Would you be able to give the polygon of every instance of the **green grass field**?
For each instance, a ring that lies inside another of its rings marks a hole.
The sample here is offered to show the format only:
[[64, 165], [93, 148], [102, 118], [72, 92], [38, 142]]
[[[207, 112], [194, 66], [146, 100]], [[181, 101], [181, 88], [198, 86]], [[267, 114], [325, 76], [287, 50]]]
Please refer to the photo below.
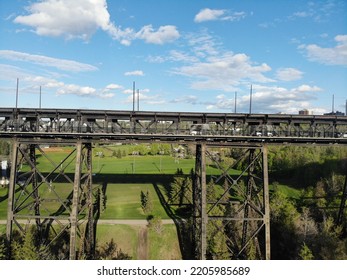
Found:
[[[145, 226], [123, 225], [98, 225], [96, 234], [97, 236], [97, 244], [104, 244], [112, 239], [117, 243], [117, 247], [127, 254], [133, 259], [138, 259], [139, 235], [140, 231], [144, 229]], [[174, 225], [163, 225], [163, 232], [160, 234], [148, 229], [148, 241], [147, 239], [148, 247], [148, 259], [153, 260], [169, 260], [180, 259], [182, 258], [178, 241], [176, 229]]]
[[[167, 155], [144, 156], [138, 155], [128, 155], [118, 158], [114, 156], [114, 151], [120, 150], [124, 154], [128, 154], [130, 149], [134, 149], [133, 145], [120, 145], [122, 146], [106, 147], [98, 146], [93, 149], [92, 165], [93, 169], [93, 191], [103, 186], [106, 190], [106, 208], [100, 215], [99, 219], [130, 220], [146, 220], [148, 215], [142, 211], [140, 198], [141, 192], [149, 192], [153, 203], [152, 215], [166, 219], [170, 218], [160, 200], [158, 194], [166, 201], [167, 199], [165, 188], [172, 180], [173, 176], [179, 170], [188, 175], [195, 166], [195, 158], [180, 159]], [[99, 224], [96, 231], [97, 241], [100, 246], [113, 238], [121, 250], [129, 255], [134, 259], [138, 259], [139, 233], [145, 226], [125, 225], [109, 225]], [[148, 259], [181, 259], [181, 256], [176, 228], [174, 225], [163, 225], [163, 233], [159, 234], [148, 229]], [[37, 167], [41, 173], [46, 174], [56, 168], [56, 172], [64, 171], [69, 177], [73, 179], [75, 168], [74, 164], [75, 160], [74, 147], [56, 147], [44, 150], [44, 154], [37, 153]], [[46, 184], [40, 187], [40, 197], [45, 197], [47, 202], [40, 205], [41, 215], [50, 214], [59, 208], [60, 202], [54, 201], [56, 197], [55, 192], [65, 199], [72, 191], [73, 185], [60, 176], [61, 180], [53, 181], [50, 187]], [[0, 219], [5, 220], [7, 216], [7, 201], [8, 189], [0, 187]], [[283, 184], [277, 186], [291, 197], [298, 198], [300, 192]], [[208, 159], [206, 170], [207, 175], [215, 175], [221, 172]], [[238, 175], [240, 171], [232, 169], [228, 171], [230, 175]], [[21, 171], [24, 172], [29, 170], [29, 165], [23, 165]], [[1, 225], [0, 232], [4, 232], [6, 227]], [[71, 153], [70, 157], [63, 163], [64, 158]], [[16, 196], [21, 192], [17, 188]]]
[[148, 191], [149, 192], [153, 202], [153, 210], [152, 215], [161, 217], [163, 219], [169, 219], [169, 218], [160, 202], [153, 185], [149, 184], [111, 184], [107, 186], [106, 194], [107, 196], [107, 206], [105, 212], [101, 214], [100, 219], [146, 219], [147, 215], [143, 213], [141, 206], [141, 201], [140, 199], [141, 191], [145, 193]]

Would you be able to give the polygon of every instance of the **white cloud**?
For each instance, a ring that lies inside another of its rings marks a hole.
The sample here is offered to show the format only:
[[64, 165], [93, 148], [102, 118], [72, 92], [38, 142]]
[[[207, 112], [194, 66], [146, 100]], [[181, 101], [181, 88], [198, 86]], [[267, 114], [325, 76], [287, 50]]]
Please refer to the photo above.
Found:
[[177, 103], [190, 104], [194, 105], [198, 103], [199, 103], [198, 98], [197, 96], [191, 95], [187, 95], [189, 96], [184, 96], [177, 98], [176, 98], [170, 102], [173, 103]]
[[274, 81], [264, 76], [264, 73], [269, 71], [272, 69], [265, 63], [258, 65], [254, 64], [246, 54], [234, 54], [230, 52], [220, 53], [220, 56], [209, 56], [206, 60], [193, 63], [187, 66], [183, 66], [179, 68], [175, 69], [174, 73], [180, 75], [191, 77], [196, 79], [191, 85], [193, 89], [215, 90], [232, 91], [243, 82], [252, 81], [265, 83]]
[[39, 93], [38, 89], [42, 86], [42, 93], [55, 93], [58, 95], [74, 95], [86, 97], [105, 98], [110, 98], [115, 95], [113, 91], [124, 88], [120, 85], [114, 84], [110, 84], [102, 88], [97, 89], [93, 87], [88, 86], [84, 86], [73, 84], [67, 84], [64, 82], [50, 77], [32, 74], [32, 73], [23, 71], [21, 68], [10, 65], [0, 64], [0, 81], [11, 82], [11, 88], [8, 89], [15, 93], [16, 79], [19, 78], [19, 83], [20, 91], [24, 93]]
[[110, 84], [103, 88], [99, 89], [97, 89], [93, 87], [76, 85], [74, 84], [60, 84], [58, 88], [57, 86], [56, 94], [59, 95], [75, 95], [85, 97], [92, 97], [101, 98], [105, 99], [114, 97], [115, 95], [114, 90], [120, 89], [124, 88], [122, 86], [114, 84]]
[[205, 31], [198, 35], [194, 34], [188, 34], [185, 38], [188, 42], [189, 48], [184, 50], [172, 50], [164, 56], [156, 57], [150, 57], [148, 61], [159, 63], [168, 61], [180, 63], [178, 67], [171, 69], [171, 73], [177, 75], [185, 76], [190, 78], [191, 88], [201, 90], [211, 90], [234, 91], [240, 85], [244, 83], [257, 82], [266, 83], [275, 81], [265, 76], [265, 73], [270, 71], [271, 67], [265, 63], [260, 64], [254, 62], [244, 53], [234, 53], [230, 51], [226, 51], [218, 41]]
[[282, 81], [293, 81], [301, 79], [303, 75], [303, 72], [297, 69], [293, 68], [281, 68], [277, 70], [276, 74], [276, 78]]
[[332, 65], [340, 65], [347, 66], [347, 35], [338, 35], [334, 38], [337, 43], [335, 47], [328, 48], [324, 48], [317, 45], [316, 44], [304, 45], [299, 46], [299, 49], [304, 49], [309, 60], [318, 62], [323, 64]]
[[144, 76], [144, 74], [142, 70], [133, 70], [135, 71], [125, 72], [124, 75], [127, 76]]
[[230, 13], [228, 10], [220, 9], [214, 9], [204, 8], [206, 9], [202, 9], [198, 14], [197, 13], [194, 19], [195, 22], [200, 23], [206, 21], [213, 21], [217, 20], [230, 21], [237, 21], [242, 19], [246, 16], [246, 12], [234, 12]]
[[200, 22], [207, 21], [216, 20], [225, 14], [225, 10], [214, 10], [208, 8], [201, 10], [195, 17], [194, 22]]
[[138, 32], [137, 32], [135, 37], [138, 38], [145, 40], [146, 43], [158, 44], [161, 45], [165, 43], [172, 42], [179, 38], [181, 36], [180, 35], [176, 27], [172, 25], [160, 26], [158, 30], [155, 31], [152, 26], [153, 25], [149, 25], [142, 27], [142, 29]]
[[100, 29], [109, 34], [113, 39], [117, 40], [124, 45], [129, 46], [134, 39], [142, 39], [149, 43], [158, 44], [162, 44], [173, 41], [179, 37], [179, 33], [175, 26], [170, 25], [164, 26], [160, 26], [156, 32], [151, 25], [144, 26], [139, 32], [135, 32], [132, 28], [127, 28], [123, 29], [117, 26], [111, 21], [109, 13], [107, 9], [107, 0], [43, 0], [42, 1], [30, 4], [27, 8], [27, 15], [23, 15], [17, 16], [14, 20], [15, 23], [26, 25], [32, 27], [34, 32], [38, 35], [42, 36], [63, 37], [67, 39], [72, 39], [77, 38], [85, 40], [89, 40], [96, 31]]
[[[284, 87], [266, 86], [257, 84], [253, 85], [252, 106], [252, 111], [257, 112], [278, 113], [276, 112], [293, 113], [297, 114], [299, 110], [306, 108], [317, 113], [324, 112], [324, 109], [320, 108], [312, 107], [311, 102], [318, 98], [317, 93], [322, 91], [319, 87], [306, 85], [301, 85], [297, 87], [289, 89]], [[215, 101], [208, 104], [206, 108], [210, 110], [217, 109], [229, 110], [230, 112], [234, 107], [234, 99], [226, 96], [227, 95], [219, 95], [215, 97]], [[237, 112], [249, 112], [249, 93], [243, 95], [239, 94], [237, 101]]]
[[294, 89], [295, 91], [302, 92], [318, 92], [322, 90], [322, 89], [316, 86], [312, 86], [314, 87], [308, 85], [304, 85], [306, 84], [302, 85]]
[[11, 50], [0, 50], [0, 58], [15, 61], [21, 61], [28, 62], [43, 66], [49, 67], [53, 67], [61, 70], [73, 72], [94, 71], [98, 70], [98, 68], [92, 65], [78, 62], [77, 61], [62, 59], [55, 58], [41, 55], [35, 55], [22, 52], [19, 52]]
[[[140, 90], [138, 94], [137, 90], [135, 93], [135, 100], [140, 100], [140, 106], [144, 104], [153, 105], [163, 104], [167, 102], [162, 98], [162, 96], [158, 94], [154, 95], [151, 95], [147, 94], [151, 91], [148, 89], [142, 89], [144, 90]], [[127, 90], [125, 90], [124, 93], [129, 94], [128, 96], [123, 102], [127, 104], [133, 103], [133, 91], [129, 89]]]
[[23, 69], [12, 65], [4, 64], [0, 64], [0, 80], [13, 81], [15, 81], [17, 78], [22, 79], [22, 78], [27, 76], [28, 75]]
[[96, 89], [88, 86], [81, 86], [73, 84], [67, 84], [69, 85], [64, 85], [64, 86], [58, 89], [56, 93], [59, 95], [64, 95], [69, 94], [81, 96], [88, 96], [95, 95], [96, 91]]
[[101, 89], [96, 89], [92, 87], [87, 86], [83, 86], [72, 84], [63, 84], [58, 87], [56, 91], [57, 96], [58, 95], [75, 95], [83, 97], [95, 97], [105, 99], [114, 97], [116, 95], [111, 91], [113, 90], [122, 88], [123, 87], [113, 84], [107, 85], [105, 88]]
[[55, 79], [45, 77], [41, 76], [27, 76], [20, 82], [24, 81], [27, 85], [32, 87], [33, 88], [37, 88], [41, 86], [42, 87], [46, 89], [49, 89], [63, 87], [65, 86], [63, 82], [55, 80]]
[[27, 7], [28, 15], [22, 15], [15, 18], [14, 22], [30, 26], [34, 28], [35, 33], [44, 36], [63, 36], [69, 39], [74, 38], [81, 38], [85, 40], [89, 39], [96, 30], [100, 28], [105, 31], [109, 31], [114, 29], [114, 25], [110, 21], [110, 16], [107, 10], [107, 5], [106, 0], [76, 0], [72, 1], [68, 0], [44, 0], [39, 2], [34, 3]]
[[110, 84], [106, 86], [105, 89], [108, 90], [114, 90], [120, 89], [124, 88], [120, 85], [116, 84]]

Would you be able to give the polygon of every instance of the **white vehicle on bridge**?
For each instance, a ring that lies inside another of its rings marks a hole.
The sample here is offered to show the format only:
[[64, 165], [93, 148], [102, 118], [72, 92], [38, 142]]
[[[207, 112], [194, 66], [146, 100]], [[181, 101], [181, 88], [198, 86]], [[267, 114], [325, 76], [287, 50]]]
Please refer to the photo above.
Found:
[[190, 135], [207, 135], [211, 134], [210, 132], [210, 128], [209, 124], [193, 124], [190, 128]]

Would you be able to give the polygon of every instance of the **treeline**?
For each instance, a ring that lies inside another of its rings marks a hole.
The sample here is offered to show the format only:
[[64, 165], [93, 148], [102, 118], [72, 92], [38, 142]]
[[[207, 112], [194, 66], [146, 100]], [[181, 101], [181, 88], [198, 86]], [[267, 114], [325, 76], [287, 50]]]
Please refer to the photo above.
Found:
[[[32, 226], [27, 228], [24, 232], [15, 231], [12, 237], [13, 239], [10, 247], [6, 246], [6, 238], [5, 234], [0, 236], [0, 260], [9, 260], [7, 259], [16, 260], [69, 260], [69, 232], [64, 232], [63, 236], [61, 236], [49, 245], [44, 245], [44, 244], [36, 226]], [[93, 256], [93, 260], [127, 260], [132, 258], [129, 255], [125, 253], [118, 247], [116, 242], [112, 239], [111, 240], [101, 245], [97, 244]], [[88, 259], [88, 256], [81, 251], [79, 251], [77, 255], [79, 260]]]
[[[330, 146], [326, 147], [291, 146], [287, 147], [275, 146], [269, 148], [269, 175], [271, 188], [270, 195], [271, 237], [271, 259], [319, 259], [324, 260], [347, 259], [346, 218], [346, 210], [344, 210], [342, 224], [337, 221], [342, 194], [346, 178], [347, 164], [347, 148]], [[226, 224], [221, 220], [214, 220], [207, 224], [207, 257], [211, 259], [228, 259], [232, 258], [253, 259], [259, 257], [258, 249], [260, 241], [250, 242], [247, 249], [240, 256], [232, 255], [231, 250], [242, 238], [243, 222], [230, 222]], [[247, 176], [240, 180], [237, 185], [228, 191], [229, 182], [221, 180], [217, 186], [212, 175], [207, 184], [207, 200], [209, 204], [216, 201], [221, 202], [209, 212], [209, 215], [216, 216], [244, 215], [243, 210], [233, 206], [239, 194], [243, 192], [247, 184]], [[193, 178], [192, 174], [184, 176], [181, 174], [176, 176], [167, 190], [168, 203], [174, 205], [176, 214], [188, 218], [192, 213], [192, 190]], [[235, 167], [241, 171], [247, 166], [249, 158], [245, 156], [244, 160], [238, 161], [242, 153], [241, 149], [231, 149], [226, 148], [210, 152], [221, 167], [225, 168], [236, 163]]]
[[9, 141], [3, 140], [0, 139], [0, 155], [5, 156], [11, 155], [10, 154], [10, 146]]
[[[271, 147], [269, 155], [269, 165], [270, 175], [274, 189], [270, 197], [271, 209], [271, 224], [272, 258], [279, 259], [347, 259], [346, 218], [346, 209], [343, 214], [342, 224], [337, 220], [347, 173], [347, 147], [335, 146], [312, 146], [305, 146]], [[299, 197], [293, 198], [283, 190], [276, 181], [300, 191]]]
[[305, 188], [313, 185], [322, 178], [328, 178], [332, 173], [345, 175], [347, 168], [347, 147], [339, 146], [317, 146], [311, 145], [309, 146], [270, 146], [268, 158], [269, 171], [271, 175], [270, 178], [275, 181], [288, 181], [291, 185], [294, 181], [296, 187]]

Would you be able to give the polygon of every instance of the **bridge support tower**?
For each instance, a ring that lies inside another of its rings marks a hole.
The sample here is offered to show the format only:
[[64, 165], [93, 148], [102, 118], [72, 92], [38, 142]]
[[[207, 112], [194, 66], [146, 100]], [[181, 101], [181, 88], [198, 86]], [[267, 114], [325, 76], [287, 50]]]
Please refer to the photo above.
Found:
[[[69, 245], [69, 259], [86, 258], [92, 258], [94, 246], [93, 196], [92, 191], [92, 145], [78, 140], [68, 142], [54, 141], [27, 140], [22, 139], [13, 139], [12, 146], [10, 179], [8, 200], [6, 238], [11, 246], [14, 230], [16, 229], [22, 232], [29, 230], [32, 225], [36, 226], [36, 232], [44, 249], [54, 245], [58, 238], [65, 238]], [[48, 154], [47, 149], [63, 149], [67, 150], [66, 157], [56, 158], [53, 152]], [[35, 162], [39, 156], [46, 164], [42, 168]], [[46, 166], [50, 166], [49, 171]]]
[[[196, 145], [196, 163], [193, 193], [193, 240], [195, 251], [195, 259], [270, 259], [270, 216], [268, 170], [267, 154], [268, 150], [267, 145], [244, 146], [240, 145], [225, 146], [224, 152], [228, 152], [233, 154], [231, 158], [238, 158], [229, 162], [222, 162], [217, 150], [213, 151], [213, 146], [202, 143]], [[207, 165], [219, 170], [219, 174], [207, 177], [206, 170]]]

